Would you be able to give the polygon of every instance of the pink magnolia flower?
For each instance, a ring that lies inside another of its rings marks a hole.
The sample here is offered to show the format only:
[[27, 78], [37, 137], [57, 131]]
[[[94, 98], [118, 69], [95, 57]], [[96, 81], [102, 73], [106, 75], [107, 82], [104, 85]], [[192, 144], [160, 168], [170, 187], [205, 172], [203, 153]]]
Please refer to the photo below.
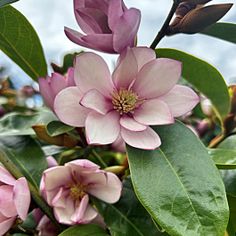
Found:
[[51, 207], [53, 207], [55, 217], [60, 223], [69, 225], [80, 224], [85, 224], [90, 222], [98, 216], [98, 212], [89, 204], [89, 194], [109, 203], [114, 203], [119, 200], [121, 193], [122, 186], [120, 181], [117, 176], [111, 173], [100, 170], [98, 166], [90, 161], [81, 159], [64, 164], [66, 166], [59, 166], [50, 168], [45, 171], [42, 178], [40, 187], [42, 195]]
[[132, 47], [135, 46], [137, 32], [140, 24], [141, 14], [139, 10], [134, 8], [127, 9], [122, 0], [74, 0], [74, 10], [77, 22], [86, 35], [84, 35], [76, 31], [66, 27], [65, 32], [68, 38], [75, 43], [85, 47], [109, 53], [119, 53], [128, 47]]
[[26, 219], [30, 203], [30, 193], [26, 179], [22, 177], [17, 180], [13, 178], [13, 176], [4, 168], [0, 165], [0, 235], [4, 235], [11, 227], [19, 216], [22, 220]]
[[101, 57], [93, 53], [84, 53], [76, 58], [75, 69], [75, 79], [76, 87], [67, 88], [61, 91], [55, 98], [54, 109], [57, 115], [61, 121], [72, 126], [81, 127], [85, 126], [87, 140], [89, 144], [109, 144], [114, 142], [120, 135], [125, 142], [131, 146], [143, 149], [154, 149], [160, 146], [161, 142], [157, 133], [153, 129], [148, 126], [153, 125], [162, 125], [174, 123], [174, 118], [182, 115], [188, 112], [199, 102], [199, 98], [190, 88], [180, 85], [176, 85], [181, 75], [181, 62], [166, 58], [161, 58], [157, 59], [154, 51], [148, 48], [140, 47], [136, 47], [123, 52], [118, 60], [118, 64], [111, 77], [108, 67]]
[[73, 68], [69, 68], [67, 74], [64, 76], [58, 73], [52, 73], [51, 77], [49, 76], [47, 76], [45, 80], [45, 78], [39, 78], [38, 83], [39, 81], [39, 86], [40, 92], [47, 106], [53, 110], [53, 108], [54, 100], [56, 96], [61, 90], [71, 86], [75, 86], [74, 79], [74, 70]]

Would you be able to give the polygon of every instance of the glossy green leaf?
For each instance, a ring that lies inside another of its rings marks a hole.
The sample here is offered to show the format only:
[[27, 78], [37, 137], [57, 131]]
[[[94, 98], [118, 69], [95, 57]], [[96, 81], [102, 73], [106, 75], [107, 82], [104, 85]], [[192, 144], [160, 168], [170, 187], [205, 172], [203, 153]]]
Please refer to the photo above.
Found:
[[53, 137], [59, 135], [66, 133], [74, 129], [74, 127], [69, 126], [59, 121], [50, 121], [52, 122], [48, 123], [46, 127], [47, 129], [48, 134]]
[[163, 48], [161, 49], [157, 49], [156, 52], [158, 57], [163, 57], [175, 59], [180, 61], [183, 63], [183, 67], [182, 76], [190, 83], [200, 92], [210, 99], [213, 105], [218, 116], [221, 120], [228, 114], [230, 106], [230, 98], [228, 90], [225, 82], [222, 76], [218, 71], [218, 70], [211, 65], [204, 61], [198, 58], [184, 52], [178, 50], [172, 49], [167, 49]]
[[9, 4], [19, 1], [20, 0], [0, 0], [0, 7], [2, 7]]
[[215, 163], [219, 169], [236, 169], [236, 150], [224, 149], [219, 148], [215, 149], [208, 149], [208, 152], [209, 154], [213, 159]]
[[27, 115], [19, 113], [10, 113], [6, 115], [2, 118], [0, 120], [0, 137], [11, 136], [13, 136], [34, 135], [35, 133], [31, 127], [34, 125], [39, 124], [46, 124], [51, 121], [57, 118], [55, 116], [51, 111], [45, 109], [39, 110], [41, 111], [36, 112], [31, 115]]
[[235, 236], [236, 234], [236, 199], [235, 197], [227, 196], [230, 210], [230, 217], [227, 229], [227, 232], [229, 236]]
[[47, 67], [46, 62], [41, 44], [39, 39], [35, 31], [27, 19], [17, 10], [11, 6], [7, 6], [0, 9], [0, 25], [1, 23], [0, 32], [0, 49], [28, 74], [32, 79], [36, 80], [40, 77], [44, 77], [47, 73]]
[[155, 131], [161, 136], [162, 144], [160, 148], [152, 151], [142, 150], [136, 149], [128, 146], [128, 157], [133, 185], [137, 196], [140, 201], [157, 223], [171, 235], [176, 236], [192, 236], [207, 235], [222, 236], [227, 226], [229, 212], [223, 183], [218, 171], [203, 145], [191, 130], [179, 122], [174, 123], [176, 124], [166, 126], [154, 127]]
[[29, 137], [25, 136], [13, 136], [9, 137], [1, 137], [0, 140], [0, 147], [15, 164], [19, 169], [24, 176], [26, 176], [29, 181], [36, 187], [38, 187], [41, 179], [42, 173], [47, 167], [47, 164], [45, 156], [39, 144], [33, 139]]
[[99, 225], [90, 224], [88, 225], [83, 225], [73, 226], [67, 229], [60, 234], [58, 235], [61, 236], [108, 236], [108, 235], [105, 230], [98, 226]]
[[236, 43], [236, 24], [231, 23], [227, 23], [219, 22], [221, 23], [217, 23], [209, 27], [200, 33], [206, 35], [215, 37], [232, 43]]
[[218, 147], [222, 149], [235, 150], [236, 150], [236, 135], [233, 135], [228, 137], [219, 144]]
[[112, 234], [112, 235], [123, 236], [129, 235], [142, 236], [150, 235], [155, 236], [161, 235], [150, 216], [145, 209], [140, 203], [134, 193], [130, 179], [126, 179], [123, 184], [122, 196], [118, 203], [112, 205], [100, 201], [95, 199], [95, 204], [103, 218], [104, 218], [105, 222]]

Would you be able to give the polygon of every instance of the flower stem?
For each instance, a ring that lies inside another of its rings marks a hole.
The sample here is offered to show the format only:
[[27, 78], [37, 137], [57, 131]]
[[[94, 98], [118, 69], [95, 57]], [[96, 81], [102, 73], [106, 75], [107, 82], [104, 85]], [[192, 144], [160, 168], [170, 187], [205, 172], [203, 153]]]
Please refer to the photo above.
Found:
[[97, 159], [100, 163], [102, 168], [106, 168], [107, 166], [107, 165], [103, 160], [101, 156], [100, 156], [93, 148], [92, 153]]
[[[51, 209], [45, 202], [41, 197], [37, 188], [28, 181], [27, 180], [31, 195], [32, 197], [37, 204], [41, 209], [51, 220], [59, 229], [61, 229], [61, 225], [55, 219]], [[16, 166], [7, 156], [1, 149], [0, 152], [0, 163], [2, 163], [7, 170], [17, 179], [18, 179], [25, 176], [20, 172]]]
[[227, 137], [223, 134], [222, 134], [218, 136], [217, 136], [213, 139], [211, 141], [209, 145], [208, 144], [208, 148], [215, 148]]
[[163, 25], [158, 33], [156, 37], [152, 43], [150, 47], [150, 49], [151, 47], [154, 51], [157, 45], [162, 39], [163, 38], [166, 36], [166, 32], [170, 22], [177, 8], [180, 3], [180, 0], [174, 0], [172, 6], [168, 15]]

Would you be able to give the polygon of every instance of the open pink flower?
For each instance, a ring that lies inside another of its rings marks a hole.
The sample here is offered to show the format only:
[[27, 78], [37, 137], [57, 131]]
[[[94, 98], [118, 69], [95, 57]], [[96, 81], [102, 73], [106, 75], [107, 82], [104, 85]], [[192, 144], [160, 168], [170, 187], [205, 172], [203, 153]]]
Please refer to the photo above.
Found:
[[101, 57], [93, 53], [83, 53], [76, 58], [75, 71], [75, 82], [77, 86], [62, 90], [55, 98], [54, 108], [57, 115], [61, 121], [72, 126], [81, 127], [85, 126], [87, 140], [89, 144], [109, 144], [115, 142], [120, 135], [125, 142], [131, 146], [143, 149], [154, 149], [160, 146], [161, 142], [158, 134], [148, 125], [162, 125], [174, 123], [174, 118], [183, 115], [188, 112], [199, 102], [199, 98], [190, 88], [180, 85], [176, 85], [181, 75], [181, 63], [175, 60], [164, 58], [157, 59], [154, 51], [150, 49], [141, 47], [129, 49], [121, 54], [116, 68], [111, 77], [108, 67]]
[[11, 227], [19, 216], [22, 220], [26, 219], [30, 203], [30, 193], [26, 179], [22, 177], [17, 180], [13, 178], [13, 176], [4, 168], [0, 165], [0, 235], [4, 235]]
[[50, 168], [45, 171], [42, 178], [40, 187], [42, 195], [51, 207], [53, 207], [55, 217], [60, 223], [69, 225], [80, 224], [85, 224], [90, 222], [97, 217], [98, 213], [89, 203], [89, 194], [108, 203], [114, 203], [119, 200], [121, 193], [122, 186], [118, 177], [111, 173], [100, 170], [98, 166], [90, 161], [81, 159], [64, 164], [66, 166], [59, 166]]
[[75, 43], [85, 47], [109, 53], [119, 53], [128, 47], [133, 47], [135, 44], [137, 32], [140, 24], [141, 15], [140, 11], [134, 8], [127, 9], [122, 0], [74, 0], [74, 10], [77, 22], [86, 35], [84, 35], [76, 31], [69, 28], [65, 28], [65, 32], [69, 39]]
[[49, 76], [47, 76], [45, 80], [45, 78], [39, 78], [38, 83], [39, 81], [39, 86], [40, 92], [47, 106], [53, 110], [53, 108], [54, 100], [56, 96], [61, 90], [71, 86], [75, 86], [74, 79], [74, 70], [73, 68], [69, 68], [67, 73], [65, 76], [58, 73], [52, 73], [51, 77]]

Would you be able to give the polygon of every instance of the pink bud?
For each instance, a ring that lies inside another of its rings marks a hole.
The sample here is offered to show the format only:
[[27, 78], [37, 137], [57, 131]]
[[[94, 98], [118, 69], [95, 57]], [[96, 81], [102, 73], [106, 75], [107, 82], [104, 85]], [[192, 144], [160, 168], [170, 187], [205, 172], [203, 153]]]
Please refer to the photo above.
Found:
[[134, 47], [136, 42], [136, 38], [138, 29], [140, 24], [141, 14], [139, 10], [134, 8], [127, 9], [122, 0], [82, 0], [74, 0], [74, 10], [76, 19], [81, 29], [86, 35], [84, 35], [76, 31], [66, 27], [65, 32], [68, 38], [75, 43], [81, 46], [93, 49], [104, 52], [111, 53], [119, 53], [128, 47]]
[[4, 168], [0, 165], [0, 235], [4, 235], [11, 227], [14, 223], [17, 218], [18, 217], [25, 221], [27, 216], [30, 203], [30, 193], [26, 179], [22, 177], [17, 180]]

